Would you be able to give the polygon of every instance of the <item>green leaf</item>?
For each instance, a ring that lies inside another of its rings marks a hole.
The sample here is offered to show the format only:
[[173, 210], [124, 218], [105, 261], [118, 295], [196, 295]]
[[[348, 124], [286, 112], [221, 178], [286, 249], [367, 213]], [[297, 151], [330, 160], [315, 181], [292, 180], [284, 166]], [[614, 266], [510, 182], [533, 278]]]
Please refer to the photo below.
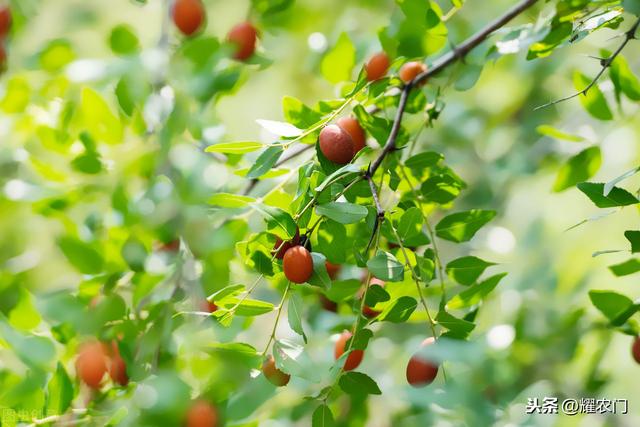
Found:
[[316, 211], [318, 215], [322, 215], [342, 224], [350, 224], [355, 223], [365, 218], [368, 213], [368, 209], [364, 206], [352, 203], [344, 202], [331, 202], [329, 203], [323, 204], [316, 207]]
[[640, 167], [636, 167], [611, 180], [606, 183], [603, 188], [603, 196], [607, 196], [618, 183], [634, 175], [640, 171]]
[[122, 55], [129, 55], [138, 52], [140, 49], [140, 43], [132, 27], [125, 24], [121, 24], [114, 27], [111, 32], [109, 39], [109, 44], [112, 51], [117, 54]]
[[123, 138], [123, 130], [122, 125], [119, 119], [112, 111], [105, 100], [95, 91], [90, 88], [86, 87], [82, 89], [81, 110], [85, 126], [94, 139], [111, 144], [117, 144], [122, 142]]
[[630, 243], [631, 245], [631, 252], [634, 253], [640, 252], [640, 231], [634, 230], [629, 230], [625, 231], [624, 235]]
[[242, 154], [258, 150], [265, 145], [259, 142], [251, 142], [239, 142], [221, 143], [213, 145], [208, 146], [205, 150], [207, 152], [214, 152], [230, 154]]
[[584, 193], [597, 207], [602, 208], [625, 206], [639, 203], [640, 201], [630, 193], [625, 190], [618, 187], [613, 187], [606, 197], [604, 194], [604, 188], [605, 184], [601, 183], [594, 183], [584, 182], [577, 185], [578, 189]]
[[638, 305], [634, 303], [631, 299], [621, 294], [612, 291], [596, 290], [590, 290], [589, 296], [594, 306], [615, 325], [621, 325], [638, 310]]
[[274, 305], [268, 302], [257, 300], [228, 297], [224, 299], [223, 304], [222, 304], [224, 308], [229, 309], [233, 307], [237, 304], [239, 304], [236, 310], [236, 314], [240, 316], [257, 316], [271, 312], [275, 309]]
[[553, 187], [554, 192], [559, 192], [571, 187], [592, 177], [600, 168], [602, 161], [601, 152], [599, 147], [593, 146], [582, 151], [568, 160], [560, 169]]
[[443, 327], [449, 330], [450, 334], [448, 335], [461, 339], [465, 339], [475, 327], [474, 323], [461, 319], [457, 318], [449, 313], [441, 310], [436, 316], [435, 321]]
[[374, 257], [368, 260], [367, 267], [373, 276], [381, 280], [395, 282], [404, 280], [404, 265], [399, 262], [393, 255], [385, 251], [379, 250]]
[[326, 290], [333, 284], [330, 278], [326, 269], [326, 258], [322, 253], [312, 252], [311, 254], [313, 261], [313, 272], [307, 283], [310, 285], [320, 287]]
[[495, 265], [495, 263], [485, 261], [475, 256], [465, 256], [452, 261], [447, 264], [446, 269], [447, 274], [454, 280], [460, 284], [468, 286], [475, 282], [484, 271], [484, 270], [490, 266]]
[[456, 242], [462, 242], [470, 240], [480, 228], [493, 219], [496, 215], [496, 211], [480, 210], [472, 210], [455, 213], [447, 216], [440, 221], [436, 226], [436, 235], [444, 239]]
[[572, 22], [559, 22], [554, 19], [550, 30], [546, 36], [541, 40], [536, 42], [531, 45], [527, 54], [527, 60], [545, 57], [549, 55], [570, 36], [573, 28]]
[[490, 277], [482, 282], [472, 286], [451, 298], [446, 305], [446, 309], [456, 309], [468, 307], [478, 303], [490, 293], [506, 275], [508, 273], [502, 273]]
[[390, 296], [386, 290], [380, 285], [370, 284], [367, 292], [365, 301], [366, 305], [370, 307], [374, 307], [377, 303], [382, 302], [388, 301], [390, 298]]
[[357, 279], [349, 279], [351, 280], [336, 281], [332, 282], [331, 286], [326, 292], [326, 296], [331, 300], [336, 302], [340, 302], [352, 297], [361, 287], [362, 285], [361, 281]]
[[312, 417], [312, 427], [334, 427], [335, 423], [333, 415], [330, 409], [327, 405], [324, 404], [317, 407], [314, 411]]
[[303, 301], [301, 295], [296, 292], [292, 292], [289, 298], [287, 313], [288, 315], [288, 322], [292, 330], [303, 337], [305, 343], [307, 343], [307, 338], [304, 332], [302, 323]]
[[277, 145], [268, 148], [259, 156], [249, 170], [246, 176], [248, 178], [258, 178], [262, 176], [268, 172], [274, 165], [278, 160], [282, 154], [283, 150], [282, 146]]
[[618, 55], [610, 65], [609, 70], [611, 78], [617, 93], [622, 93], [630, 99], [634, 101], [640, 101], [640, 80], [636, 77], [623, 56]]
[[549, 125], [541, 125], [536, 127], [536, 131], [540, 134], [546, 136], [557, 139], [562, 140], [574, 142], [579, 142], [584, 141], [584, 138], [580, 136], [567, 133], [557, 129]]
[[320, 66], [322, 75], [331, 83], [335, 84], [341, 82], [350, 80], [352, 71], [355, 64], [355, 56], [356, 52], [354, 47], [346, 33], [342, 33], [338, 39], [336, 44], [323, 58]]
[[267, 131], [277, 136], [288, 138], [292, 138], [297, 137], [302, 135], [303, 131], [295, 126], [289, 123], [284, 122], [261, 119], [257, 119], [256, 122], [263, 128]]
[[636, 273], [640, 271], [640, 260], [633, 258], [622, 263], [609, 266], [609, 268], [614, 275], [619, 276], [624, 276]]
[[71, 165], [73, 169], [83, 173], [90, 174], [96, 174], [102, 171], [102, 163], [97, 153], [95, 152], [87, 152], [80, 155], [72, 160]]
[[46, 412], [49, 416], [54, 415], [59, 415], [64, 414], [71, 405], [71, 403], [74, 397], [74, 390], [73, 385], [69, 377], [62, 364], [58, 362], [56, 370], [47, 387]]
[[226, 208], [243, 208], [248, 206], [256, 200], [251, 197], [237, 194], [225, 193], [217, 193], [209, 198], [208, 203], [212, 205], [221, 207]]
[[0, 107], [5, 112], [10, 114], [15, 113], [21, 113], [26, 109], [29, 104], [31, 93], [31, 88], [27, 80], [22, 77], [13, 77], [6, 82], [6, 86], [4, 89], [4, 96], [0, 103]]
[[53, 73], [62, 69], [76, 58], [76, 55], [69, 41], [64, 39], [57, 39], [51, 41], [40, 51], [38, 60], [41, 68], [46, 71]]
[[145, 262], [148, 256], [148, 252], [145, 246], [136, 238], [131, 237], [123, 244], [121, 251], [122, 256], [125, 261], [133, 271], [144, 271]]
[[444, 156], [440, 153], [435, 152], [431, 151], [427, 151], [412, 156], [405, 161], [405, 165], [412, 170], [420, 172], [419, 176], [423, 170], [434, 166], [444, 159]]
[[296, 98], [288, 96], [283, 97], [283, 112], [286, 121], [301, 129], [309, 128], [322, 119], [322, 114], [310, 108]]
[[[579, 98], [582, 105], [592, 116], [600, 120], [609, 120], [613, 119], [613, 115], [609, 107], [606, 99], [596, 83], [588, 91], [586, 95], [580, 95]], [[578, 91], [582, 91], [590, 84], [592, 80], [577, 70], [573, 76], [574, 87]]]
[[342, 390], [348, 394], [353, 395], [366, 395], [370, 394], [379, 395], [382, 393], [375, 381], [364, 373], [356, 372], [345, 372], [340, 378], [339, 385]]
[[430, 177], [422, 184], [421, 191], [424, 197], [427, 202], [433, 202], [441, 204], [446, 204], [454, 200], [459, 195], [462, 188], [462, 185], [451, 176], [447, 174], [438, 174]]
[[295, 0], [251, 0], [252, 9], [264, 16], [268, 16], [274, 14], [284, 11], [289, 8], [293, 5]]
[[293, 238], [296, 234], [298, 230], [298, 226], [289, 213], [279, 208], [254, 203], [250, 206], [264, 216], [267, 222], [267, 228], [270, 230], [280, 230], [285, 233], [279, 237]]
[[26, 364], [31, 367], [38, 368], [46, 368], [51, 364], [55, 357], [55, 349], [53, 343], [47, 338], [40, 336], [21, 334], [9, 326], [4, 316], [0, 316], [0, 337], [9, 344], [19, 358]]
[[477, 82], [481, 74], [483, 69], [482, 65], [470, 63], [466, 63], [462, 62], [461, 68], [454, 84], [454, 88], [458, 91], [465, 91], [471, 89]]
[[316, 187], [315, 190], [316, 192], [320, 192], [324, 191], [326, 187], [333, 183], [335, 183], [338, 179], [343, 177], [351, 173], [356, 173], [360, 171], [359, 167], [353, 164], [348, 164], [343, 166], [336, 170], [324, 179], [321, 184]]
[[423, 217], [422, 213], [420, 209], [416, 207], [411, 207], [405, 211], [401, 218], [399, 222], [397, 231], [400, 238], [404, 243], [408, 239], [417, 235], [421, 233], [423, 224]]
[[356, 335], [350, 339], [351, 343], [349, 348], [353, 350], [365, 350], [367, 347], [370, 340], [373, 336], [373, 332], [368, 329], [364, 328], [356, 331]]
[[9, 323], [15, 328], [21, 330], [31, 330], [38, 326], [41, 321], [41, 317], [33, 303], [33, 299], [29, 291], [22, 287], [19, 288], [17, 297], [18, 299], [17, 303], [13, 308], [9, 314]]
[[637, 16], [640, 16], [640, 0], [623, 0], [622, 2], [623, 8], [624, 6], [625, 11], [633, 14]]
[[273, 353], [276, 363], [276, 367], [291, 375], [298, 377], [303, 378], [315, 383], [319, 382], [321, 377], [322, 373], [318, 371], [316, 363], [310, 359], [303, 347], [289, 340], [283, 339], [276, 340], [273, 346]]
[[72, 237], [63, 237], [58, 240], [58, 245], [70, 263], [81, 272], [85, 274], [97, 274], [103, 271], [104, 264], [104, 260], [100, 252], [91, 245]]
[[417, 307], [417, 302], [414, 298], [407, 296], [402, 296], [387, 305], [383, 312], [378, 317], [379, 320], [395, 323], [401, 323], [406, 322]]

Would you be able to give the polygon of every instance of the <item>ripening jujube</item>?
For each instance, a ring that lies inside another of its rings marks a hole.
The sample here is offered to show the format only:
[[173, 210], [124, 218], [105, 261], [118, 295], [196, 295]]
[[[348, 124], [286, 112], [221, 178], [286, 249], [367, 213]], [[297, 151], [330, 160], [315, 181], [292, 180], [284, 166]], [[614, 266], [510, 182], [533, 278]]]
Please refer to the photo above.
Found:
[[12, 22], [11, 10], [10, 10], [9, 6], [0, 7], [0, 39], [5, 39], [8, 34], [10, 30]]
[[188, 410], [186, 417], [186, 427], [217, 427], [219, 424], [219, 416], [216, 408], [204, 400], [195, 401]]
[[[406, 376], [408, 383], [414, 387], [422, 387], [431, 384], [437, 376], [438, 370], [438, 364], [426, 359], [423, 355], [417, 353], [412, 356], [407, 365], [406, 372]], [[424, 340], [421, 347], [425, 347], [435, 343], [435, 339], [431, 337]]]
[[81, 346], [76, 361], [76, 371], [79, 378], [88, 386], [94, 389], [99, 389], [103, 378], [107, 371], [107, 353], [103, 344], [97, 341], [93, 341], [85, 343]]
[[354, 155], [364, 148], [366, 145], [366, 136], [364, 131], [357, 120], [352, 117], [343, 117], [337, 120], [337, 125], [341, 128], [348, 133], [352, 140], [353, 144]]
[[262, 371], [268, 381], [278, 387], [284, 386], [288, 384], [290, 380], [290, 375], [282, 371], [276, 367], [274, 356], [270, 355], [263, 363], [262, 367]]
[[114, 341], [112, 344], [112, 349], [109, 362], [109, 374], [113, 382], [122, 386], [126, 386], [129, 382], [129, 378], [127, 372], [126, 365], [125, 361], [121, 357], [117, 343]]
[[332, 263], [326, 260], [325, 265], [328, 275], [329, 276], [331, 280], [335, 280], [337, 276], [341, 269], [341, 265]]
[[307, 282], [312, 275], [313, 271], [313, 260], [309, 251], [302, 246], [298, 245], [287, 250], [283, 258], [283, 270], [286, 278], [292, 282], [300, 284]]
[[234, 58], [242, 61], [248, 59], [254, 54], [258, 35], [256, 28], [250, 22], [243, 22], [234, 26], [229, 32], [227, 36], [227, 40], [235, 45]]
[[288, 249], [292, 248], [291, 247], [299, 245], [301, 236], [300, 235], [299, 229], [297, 229], [295, 234], [292, 239], [287, 241], [283, 241], [280, 237], [276, 237], [276, 241], [274, 245], [273, 250], [277, 259], [283, 259], [284, 255]]
[[634, 340], [632, 347], [632, 355], [635, 361], [639, 364], [640, 364], [640, 337], [636, 337]]
[[198, 32], [204, 24], [206, 17], [206, 13], [205, 8], [201, 0], [176, 0], [173, 6], [172, 15], [174, 23], [179, 30], [186, 36], [191, 36]]
[[409, 83], [411, 81], [417, 76], [423, 72], [427, 70], [426, 64], [420, 62], [414, 61], [405, 63], [400, 69], [399, 72], [399, 76], [401, 80], [405, 83]]
[[320, 150], [328, 160], [338, 164], [347, 164], [353, 159], [355, 151], [354, 150], [354, 143], [348, 132], [347, 132], [339, 126], [334, 124], [330, 124], [322, 129], [319, 136], [319, 142]]
[[387, 72], [390, 65], [390, 61], [389, 58], [385, 52], [379, 52], [374, 54], [365, 65], [365, 70], [367, 77], [367, 81], [373, 81], [378, 80], [385, 76]]
[[[346, 371], [350, 371], [358, 367], [362, 361], [364, 354], [363, 350], [354, 349], [348, 355], [343, 368], [345, 372]], [[334, 356], [337, 361], [345, 352], [346, 342], [352, 337], [352, 333], [345, 330], [339, 337], [335, 345], [334, 352]]]

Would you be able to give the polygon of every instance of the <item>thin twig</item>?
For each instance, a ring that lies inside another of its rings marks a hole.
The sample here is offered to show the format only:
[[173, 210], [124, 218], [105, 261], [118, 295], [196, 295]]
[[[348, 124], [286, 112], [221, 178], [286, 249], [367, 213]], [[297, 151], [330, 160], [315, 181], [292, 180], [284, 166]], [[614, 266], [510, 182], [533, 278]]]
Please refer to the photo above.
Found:
[[278, 308], [276, 317], [270, 337], [264, 350], [262, 353], [263, 355], [267, 353], [271, 344], [275, 338], [277, 328], [283, 307], [289, 290], [291, 286], [291, 282], [289, 280], [283, 294], [280, 304]]
[[590, 89], [594, 86], [607, 69], [609, 68], [615, 59], [623, 50], [630, 40], [635, 39], [635, 34], [640, 24], [640, 17], [628, 31], [624, 33], [624, 40], [618, 47], [614, 53], [607, 58], [600, 58], [601, 68], [592, 81], [583, 89], [571, 95], [547, 103], [534, 108], [534, 111], [554, 105], [577, 97], [581, 95], [586, 95]]

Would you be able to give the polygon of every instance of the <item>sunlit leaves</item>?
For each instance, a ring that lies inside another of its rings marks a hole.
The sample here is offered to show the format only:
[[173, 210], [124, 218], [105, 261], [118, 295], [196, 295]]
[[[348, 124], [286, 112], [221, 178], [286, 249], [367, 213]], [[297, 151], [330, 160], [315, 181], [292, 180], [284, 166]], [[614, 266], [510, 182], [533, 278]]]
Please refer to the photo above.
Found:
[[275, 341], [273, 348], [273, 354], [278, 368], [289, 374], [306, 379], [313, 382], [318, 382], [320, 378], [320, 373], [315, 366], [314, 362], [310, 359], [308, 354], [305, 352], [303, 347], [290, 340], [283, 339]]
[[326, 404], [322, 404], [315, 409], [312, 416], [312, 427], [334, 427], [335, 423], [333, 415], [330, 409]]
[[255, 199], [251, 197], [237, 194], [223, 193], [216, 193], [209, 198], [208, 203], [212, 205], [221, 207], [226, 208], [242, 208], [247, 206], [251, 203], [255, 201]]
[[364, 395], [371, 394], [378, 395], [382, 393], [375, 381], [365, 374], [358, 372], [347, 372], [340, 377], [339, 384], [341, 389], [348, 394], [357, 395]]
[[618, 326], [622, 324], [640, 309], [640, 305], [635, 303], [629, 298], [621, 294], [612, 291], [598, 290], [593, 290], [589, 292], [589, 296], [594, 306], [606, 317], [610, 320], [613, 325]]
[[278, 160], [283, 152], [283, 148], [279, 145], [275, 145], [268, 148], [258, 157], [251, 167], [246, 175], [247, 178], [258, 178], [262, 176], [268, 172], [274, 165]]
[[549, 125], [541, 125], [536, 127], [536, 131], [540, 134], [556, 139], [574, 142], [580, 142], [584, 140], [584, 138], [580, 136], [568, 133], [560, 130]]
[[436, 234], [443, 239], [455, 242], [462, 242], [470, 240], [480, 228], [493, 219], [496, 215], [496, 211], [480, 210], [470, 210], [449, 215], [442, 219], [436, 226]]
[[35, 368], [46, 368], [51, 363], [54, 358], [55, 350], [52, 342], [48, 339], [44, 337], [20, 333], [13, 329], [6, 321], [4, 317], [0, 317], [0, 337], [9, 344], [19, 358], [26, 364]]
[[279, 208], [265, 205], [260, 205], [255, 203], [250, 206], [264, 216], [268, 229], [274, 231], [279, 235], [288, 239], [290, 239], [294, 237], [298, 229], [297, 225], [289, 213]]
[[289, 8], [293, 4], [295, 0], [251, 0], [252, 8], [259, 13], [265, 16], [267, 16], [281, 12], [282, 12]]
[[81, 111], [85, 126], [94, 139], [111, 144], [122, 143], [123, 131], [122, 124], [118, 118], [112, 111], [105, 100], [95, 91], [91, 88], [85, 87], [82, 91]]
[[560, 22], [555, 19], [552, 23], [549, 33], [541, 40], [531, 45], [527, 57], [529, 60], [548, 56], [562, 43], [570, 36], [573, 28], [572, 22]]
[[331, 280], [327, 272], [326, 267], [326, 257], [322, 254], [316, 252], [312, 252], [313, 266], [313, 272], [311, 277], [309, 278], [308, 283], [313, 286], [318, 286], [322, 288], [327, 289], [331, 286]]
[[348, 279], [350, 280], [338, 281], [332, 282], [331, 287], [327, 290], [326, 294], [329, 299], [333, 301], [340, 302], [352, 297], [361, 287], [362, 285], [361, 281], [356, 279]]
[[640, 202], [637, 198], [627, 191], [618, 187], [613, 187], [607, 195], [604, 194], [604, 184], [600, 183], [589, 183], [585, 182], [577, 185], [578, 189], [584, 193], [598, 208], [605, 208], [632, 205]]
[[46, 413], [52, 415], [64, 414], [70, 406], [74, 396], [74, 391], [73, 384], [62, 364], [58, 363], [54, 374], [47, 386]]
[[600, 168], [602, 161], [601, 151], [599, 147], [593, 146], [582, 151], [568, 160], [560, 169], [553, 187], [554, 191], [559, 192], [571, 187], [592, 177]]
[[137, 52], [140, 48], [139, 40], [130, 26], [121, 23], [113, 28], [109, 37], [109, 44], [112, 51], [117, 54], [122, 55], [129, 55]]
[[39, 65], [45, 70], [52, 73], [60, 70], [75, 59], [76, 55], [69, 41], [64, 39], [57, 39], [51, 41], [40, 51], [38, 61], [39, 59]]
[[440, 325], [448, 330], [446, 336], [455, 338], [464, 339], [471, 333], [475, 327], [475, 324], [466, 320], [458, 318], [445, 311], [440, 311], [436, 316], [435, 321]]
[[221, 143], [209, 146], [204, 150], [207, 152], [213, 152], [231, 154], [242, 154], [247, 153], [258, 150], [264, 146], [261, 142], [248, 141], [244, 142], [239, 142]]
[[[609, 120], [613, 119], [613, 115], [609, 107], [606, 99], [597, 84], [593, 84], [586, 94], [579, 96], [580, 101], [586, 111], [594, 117], [600, 120]], [[592, 81], [591, 79], [580, 72], [576, 71], [573, 76], [574, 87], [578, 91], [584, 90]]]
[[335, 45], [323, 58], [320, 66], [322, 75], [331, 83], [338, 83], [343, 81], [350, 80], [352, 71], [355, 64], [355, 49], [352, 43], [346, 33], [342, 33], [338, 39]]
[[407, 296], [402, 296], [387, 304], [383, 312], [379, 315], [377, 319], [394, 323], [402, 323], [408, 320], [417, 307], [417, 302], [414, 298]]
[[283, 99], [283, 113], [286, 121], [301, 129], [309, 128], [310, 127], [322, 119], [322, 114], [314, 110], [307, 106], [298, 99], [290, 96], [285, 96]]
[[415, 207], [411, 207], [403, 214], [398, 223], [397, 231], [400, 238], [403, 242], [421, 233], [423, 224], [423, 215], [420, 209]]
[[452, 279], [461, 284], [468, 286], [475, 282], [485, 269], [496, 264], [486, 261], [474, 256], [466, 256], [453, 260], [446, 265], [446, 272]]
[[302, 321], [303, 317], [303, 301], [301, 295], [296, 292], [292, 292], [289, 298], [287, 312], [288, 318], [288, 322], [292, 330], [303, 337], [306, 344], [307, 338], [303, 329]]
[[218, 303], [227, 309], [234, 309], [236, 314], [240, 316], [259, 316], [270, 312], [274, 310], [274, 305], [268, 302], [241, 297], [240, 298], [232, 297], [227, 297], [220, 301], [215, 303], [218, 304]]
[[425, 201], [429, 202], [433, 202], [441, 204], [446, 204], [454, 200], [459, 194], [463, 187], [461, 183], [448, 174], [438, 174], [430, 177], [425, 181], [423, 183], [420, 189]]
[[373, 276], [385, 281], [401, 281], [404, 276], [404, 266], [391, 254], [385, 251], [379, 250], [376, 255], [367, 262], [367, 267]]
[[7, 113], [19, 113], [24, 111], [30, 100], [31, 92], [31, 88], [27, 80], [21, 77], [12, 77], [6, 84], [4, 96], [0, 102], [0, 108]]
[[634, 74], [625, 58], [621, 55], [618, 55], [612, 62], [609, 69], [610, 75], [616, 91], [618, 93], [622, 93], [631, 100], [636, 101], [640, 101], [640, 81]]
[[316, 208], [316, 212], [320, 215], [322, 215], [342, 224], [350, 224], [355, 223], [365, 218], [368, 213], [368, 209], [364, 206], [356, 204], [344, 202], [332, 202], [320, 205]]
[[486, 297], [498, 284], [506, 275], [506, 273], [502, 273], [490, 277], [487, 279], [475, 285], [471, 286], [460, 293], [451, 298], [446, 305], [447, 309], [456, 309], [468, 307], [476, 304]]
[[104, 260], [102, 254], [92, 245], [72, 237], [63, 237], [58, 240], [58, 245], [70, 263], [81, 272], [87, 274], [96, 274], [102, 271], [104, 264]]

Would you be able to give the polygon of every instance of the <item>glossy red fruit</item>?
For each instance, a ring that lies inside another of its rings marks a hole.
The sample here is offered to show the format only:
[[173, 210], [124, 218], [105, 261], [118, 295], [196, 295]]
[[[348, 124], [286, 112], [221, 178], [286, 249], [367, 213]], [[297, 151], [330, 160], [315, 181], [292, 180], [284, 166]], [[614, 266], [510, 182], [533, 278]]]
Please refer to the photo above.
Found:
[[338, 307], [337, 303], [331, 300], [324, 295], [320, 294], [319, 298], [322, 306], [325, 310], [332, 312], [337, 312], [337, 307]]
[[406, 63], [400, 68], [399, 73], [400, 78], [403, 82], [408, 83], [414, 79], [418, 75], [423, 72], [427, 70], [427, 66], [423, 63], [415, 61], [411, 61]]
[[[350, 371], [358, 367], [362, 361], [364, 354], [364, 350], [352, 350], [349, 354], [345, 362], [343, 369], [346, 371]], [[352, 333], [345, 330], [340, 336], [338, 340], [335, 345], [334, 354], [336, 360], [340, 358], [345, 352], [346, 342], [352, 337]]]
[[352, 117], [341, 117], [337, 122], [338, 126], [340, 127], [349, 134], [352, 140], [354, 149], [354, 155], [366, 146], [366, 136], [364, 131], [357, 120]]
[[228, 41], [236, 45], [236, 49], [233, 57], [238, 60], [245, 60], [249, 58], [254, 54], [258, 35], [256, 28], [250, 22], [243, 22], [234, 26], [229, 32], [227, 36]]
[[300, 233], [298, 228], [295, 235], [291, 240], [284, 242], [280, 237], [276, 237], [276, 241], [273, 248], [273, 252], [275, 253], [277, 259], [283, 259], [284, 255], [290, 247], [296, 246], [300, 244]]
[[0, 39], [5, 39], [8, 34], [10, 30], [12, 23], [12, 19], [11, 12], [9, 6], [0, 7]]
[[205, 8], [201, 0], [175, 0], [173, 8], [173, 20], [176, 26], [184, 35], [189, 36], [193, 35], [201, 29], [205, 21], [206, 15]]
[[365, 66], [365, 70], [367, 77], [367, 81], [374, 81], [380, 79], [385, 76], [387, 72], [390, 65], [390, 60], [386, 53], [382, 52], [378, 52], [371, 57]]
[[107, 371], [107, 355], [105, 347], [102, 343], [95, 341], [85, 343], [81, 347], [76, 362], [76, 371], [78, 376], [85, 384], [94, 389], [99, 389], [103, 378]]
[[284, 386], [288, 384], [290, 380], [290, 375], [285, 373], [277, 368], [276, 366], [274, 357], [271, 354], [263, 363], [262, 367], [262, 371], [268, 381], [278, 387]]
[[187, 413], [186, 422], [187, 427], [218, 427], [219, 423], [219, 416], [216, 408], [204, 400], [198, 400], [192, 404]]
[[283, 267], [284, 273], [288, 280], [295, 283], [306, 283], [313, 273], [313, 260], [309, 251], [302, 246], [298, 245], [288, 249], [283, 258]]
[[328, 160], [338, 164], [347, 164], [354, 158], [354, 144], [350, 135], [338, 125], [332, 124], [323, 128], [319, 136], [319, 140], [320, 150]]
[[325, 265], [326, 269], [329, 276], [332, 280], [335, 280], [337, 276], [341, 269], [341, 265], [337, 264], [334, 264], [326, 260]]
[[636, 337], [633, 343], [632, 348], [632, 354], [635, 361], [639, 364], [640, 364], [640, 337]]
[[110, 360], [109, 365], [109, 374], [113, 382], [122, 386], [126, 386], [129, 382], [129, 378], [127, 373], [126, 364], [122, 358], [120, 354], [119, 349], [115, 340], [112, 344], [112, 348]]
[[[417, 352], [409, 361], [406, 370], [406, 376], [408, 383], [414, 387], [422, 387], [432, 383], [436, 377], [438, 372], [438, 364], [428, 360], [422, 355]], [[422, 347], [431, 345], [435, 343], [435, 339], [431, 337], [422, 342]]]

